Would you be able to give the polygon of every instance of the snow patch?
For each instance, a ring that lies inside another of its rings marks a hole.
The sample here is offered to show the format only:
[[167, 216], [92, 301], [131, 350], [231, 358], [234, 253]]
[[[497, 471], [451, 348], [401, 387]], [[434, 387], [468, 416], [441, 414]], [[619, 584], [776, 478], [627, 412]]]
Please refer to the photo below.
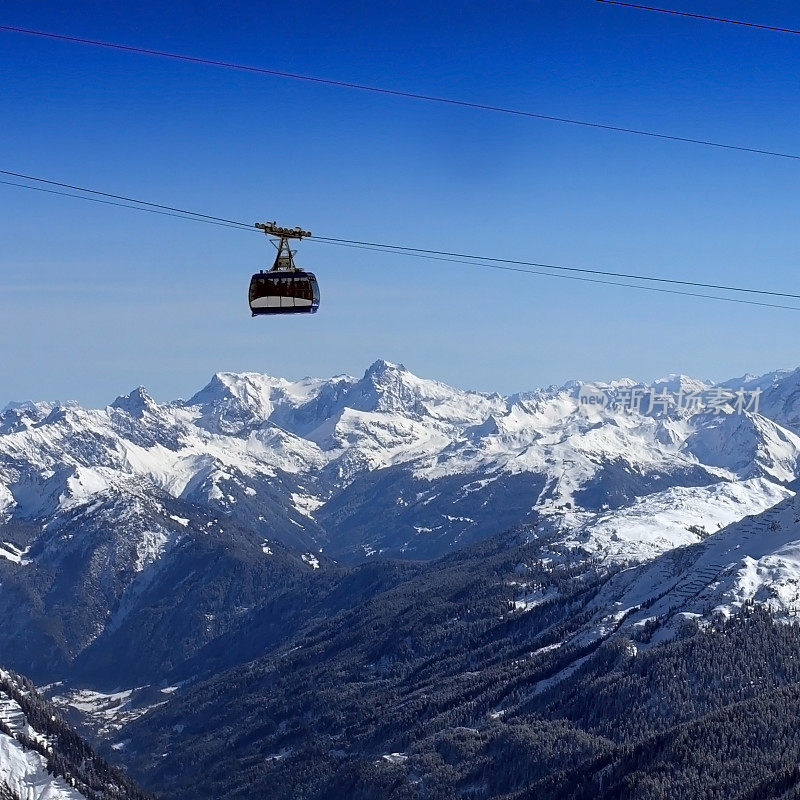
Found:
[[318, 558], [314, 554], [310, 553], [300, 555], [303, 561], [310, 566], [315, 570], [320, 568], [320, 563]]

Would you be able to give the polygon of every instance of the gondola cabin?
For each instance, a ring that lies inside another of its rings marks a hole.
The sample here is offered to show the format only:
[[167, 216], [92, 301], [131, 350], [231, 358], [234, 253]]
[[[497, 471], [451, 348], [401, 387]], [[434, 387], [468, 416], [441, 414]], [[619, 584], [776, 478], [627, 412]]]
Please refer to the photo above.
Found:
[[319, 307], [320, 295], [318, 284], [314, 274], [298, 268], [294, 262], [294, 251], [289, 248], [289, 239], [301, 239], [312, 234], [299, 228], [289, 229], [280, 227], [274, 223], [256, 223], [256, 227], [262, 229], [266, 234], [277, 237], [276, 245], [278, 252], [273, 267], [269, 270], [263, 270], [253, 275], [250, 282], [248, 297], [250, 309], [253, 316], [299, 313], [315, 313]]
[[315, 274], [301, 270], [289, 271], [277, 271], [271, 270], [258, 272], [252, 276], [249, 291], [249, 304], [253, 316], [266, 314], [297, 313], [315, 313], [319, 306], [320, 294]]

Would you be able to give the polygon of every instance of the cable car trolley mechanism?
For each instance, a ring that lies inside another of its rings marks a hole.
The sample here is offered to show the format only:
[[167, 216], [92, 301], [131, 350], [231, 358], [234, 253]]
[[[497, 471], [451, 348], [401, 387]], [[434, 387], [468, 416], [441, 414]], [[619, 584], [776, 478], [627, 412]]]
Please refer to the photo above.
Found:
[[275, 222], [255, 223], [255, 227], [264, 231], [266, 235], [276, 237], [273, 242], [278, 250], [273, 267], [267, 271], [262, 270], [252, 276], [249, 289], [249, 304], [253, 316], [276, 314], [305, 313], [315, 313], [319, 306], [320, 296], [319, 289], [315, 275], [296, 266], [294, 262], [295, 250], [290, 249], [289, 240], [307, 238], [312, 234], [297, 227], [291, 229], [278, 226]]

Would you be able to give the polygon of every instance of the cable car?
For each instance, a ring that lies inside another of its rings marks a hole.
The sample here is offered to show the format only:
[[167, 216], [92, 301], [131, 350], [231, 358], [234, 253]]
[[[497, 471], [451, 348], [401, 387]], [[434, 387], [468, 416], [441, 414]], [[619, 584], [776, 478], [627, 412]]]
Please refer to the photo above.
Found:
[[289, 240], [306, 238], [312, 234], [299, 228], [290, 229], [280, 227], [274, 223], [256, 223], [257, 228], [264, 230], [265, 234], [277, 237], [276, 247], [278, 251], [274, 264], [270, 270], [262, 270], [252, 276], [249, 288], [249, 303], [252, 316], [298, 313], [317, 313], [321, 296], [315, 274], [302, 270], [293, 263], [295, 251], [290, 248]]

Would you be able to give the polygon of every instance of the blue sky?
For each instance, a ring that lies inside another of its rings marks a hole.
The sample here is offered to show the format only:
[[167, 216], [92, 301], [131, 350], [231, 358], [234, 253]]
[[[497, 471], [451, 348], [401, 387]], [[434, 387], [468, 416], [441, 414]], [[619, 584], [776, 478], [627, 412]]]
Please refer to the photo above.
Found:
[[[237, 219], [273, 219], [323, 235], [798, 292], [800, 163], [357, 92], [38, 39], [0, 32], [0, 167]], [[509, 392], [572, 379], [653, 378], [674, 371], [719, 379], [800, 364], [796, 343], [800, 314], [432, 262], [303, 242], [297, 260], [320, 278], [323, 306], [314, 318], [251, 319], [245, 302], [249, 274], [272, 260], [272, 247], [259, 235], [0, 186], [0, 405], [10, 399], [70, 399], [101, 406], [141, 382], [160, 400], [190, 395], [216, 370], [259, 371], [294, 377], [360, 372], [377, 357], [403, 362], [413, 371], [464, 387]], [[583, 2], [433, 3], [250, 3], [138, 4], [24, 2], [3, 3], [0, 22], [564, 116], [800, 153], [797, 96], [800, 38]], [[800, 28], [800, 7], [794, 2], [674, 2], [670, 6]]]

